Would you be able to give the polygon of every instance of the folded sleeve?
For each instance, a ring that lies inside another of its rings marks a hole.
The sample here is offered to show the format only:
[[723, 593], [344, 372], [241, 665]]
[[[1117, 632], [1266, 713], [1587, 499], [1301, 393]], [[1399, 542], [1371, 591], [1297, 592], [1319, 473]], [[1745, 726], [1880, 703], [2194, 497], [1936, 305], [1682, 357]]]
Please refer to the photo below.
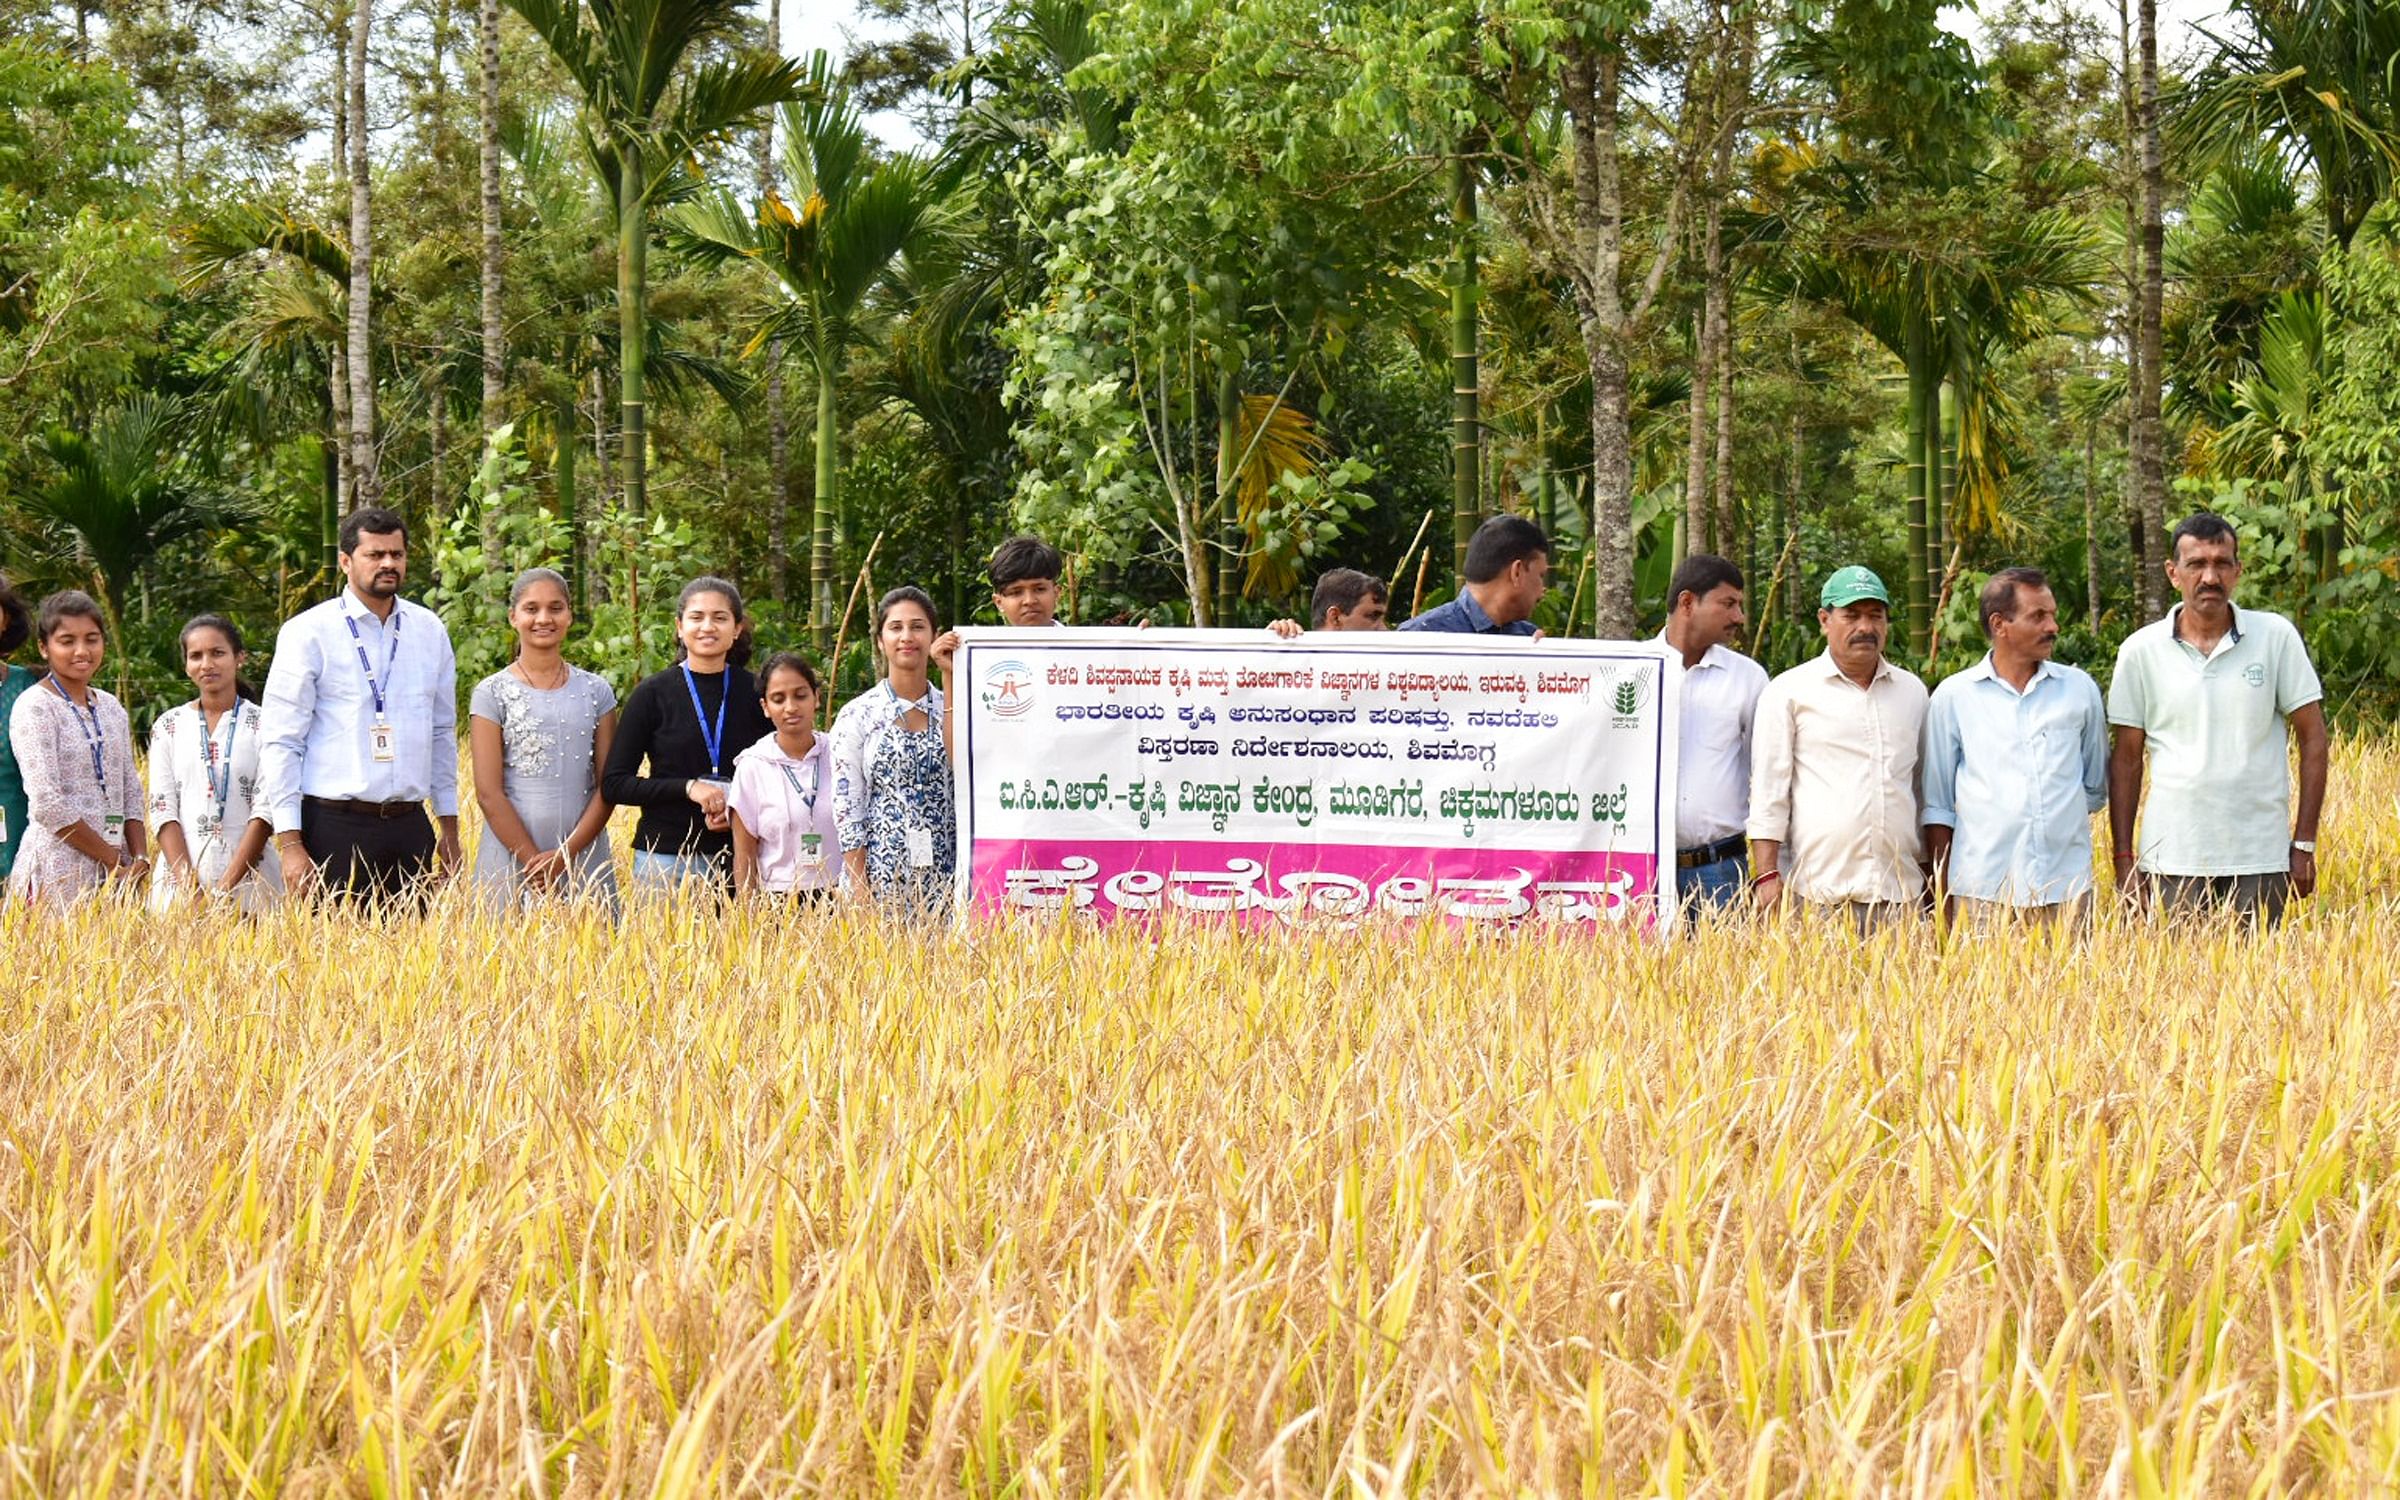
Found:
[[1920, 758], [1922, 823], [1929, 826], [1957, 827], [1955, 806], [1957, 767], [1961, 744], [1956, 707], [1956, 695], [1937, 692], [1930, 698], [1925, 717]]

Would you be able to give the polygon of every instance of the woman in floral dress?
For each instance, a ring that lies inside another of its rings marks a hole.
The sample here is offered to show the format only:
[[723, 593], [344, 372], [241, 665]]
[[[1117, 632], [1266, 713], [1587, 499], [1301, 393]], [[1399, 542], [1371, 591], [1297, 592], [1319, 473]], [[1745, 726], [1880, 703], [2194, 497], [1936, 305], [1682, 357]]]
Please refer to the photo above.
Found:
[[952, 899], [957, 857], [951, 769], [943, 732], [944, 695], [928, 678], [931, 648], [938, 631], [931, 599], [920, 588], [900, 587], [885, 595], [878, 606], [875, 640], [886, 674], [876, 687], [842, 707], [831, 730], [836, 820], [845, 866], [844, 890], [912, 916], [946, 910]]
[[37, 687], [20, 695], [10, 713], [10, 737], [25, 784], [28, 813], [8, 887], [13, 897], [62, 909], [112, 881], [137, 886], [150, 873], [143, 816], [145, 792], [135, 767], [128, 716], [116, 698], [92, 684], [105, 652], [105, 629], [98, 603], [81, 591], [66, 591], [45, 597], [38, 614], [35, 639], [50, 671]]

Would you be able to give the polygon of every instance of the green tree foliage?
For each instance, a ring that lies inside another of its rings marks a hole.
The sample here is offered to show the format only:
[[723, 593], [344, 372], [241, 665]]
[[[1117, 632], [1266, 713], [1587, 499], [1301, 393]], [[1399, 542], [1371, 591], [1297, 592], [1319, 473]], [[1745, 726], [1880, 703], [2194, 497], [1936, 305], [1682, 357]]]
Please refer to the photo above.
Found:
[[[1233, 0], [876, 0], [853, 55], [799, 66], [753, 52], [761, 9], [727, 0], [519, 0], [499, 31], [502, 389], [484, 402], [477, 17], [458, 0], [379, 0], [372, 17], [376, 468], [422, 540], [416, 570], [478, 665], [506, 652], [499, 589], [535, 561], [568, 570], [584, 622], [575, 649], [620, 677], [663, 659], [667, 601], [689, 572], [725, 570], [753, 592], [765, 640], [830, 642], [858, 581], [924, 583], [962, 617], [982, 608], [982, 558], [1007, 530], [1038, 530], [1066, 550], [1071, 617], [1236, 621], [1298, 611], [1316, 572], [1339, 563], [1391, 576], [1401, 615], [1454, 589], [1454, 538], [1502, 509], [1533, 516], [1553, 537], [1556, 587], [1536, 616], [1554, 635], [1654, 628], [1684, 522], [1750, 571], [1753, 646], [1776, 665], [1815, 650], [1812, 591], [1830, 567], [1864, 560], [1903, 586], [1919, 664], [1953, 666], [1976, 648], [1964, 598], [1999, 565], [2044, 565], [2075, 622], [2063, 649], [2094, 668], [2146, 612], [2140, 557], [2158, 538], [2128, 490], [2135, 198], [2131, 40], [2086, 7], [2004, 0], [1967, 32], [1931, 1]], [[260, 628], [325, 592], [348, 452], [349, 187], [332, 147], [353, 140], [338, 55], [356, 14], [339, 2], [270, 14], [216, 0], [7, 13], [0, 54], [0, 564], [22, 587], [95, 586], [125, 615], [127, 671], [170, 683], [175, 623], [210, 606]], [[2247, 600], [2300, 618], [2345, 710], [2393, 677], [2400, 358], [2391, 249], [2393, 0], [2239, 0], [2192, 48], [2168, 33], [2163, 425], [2182, 505], [2223, 504], [2244, 528]], [[817, 401], [778, 491], [762, 375], [775, 348]], [[799, 504], [813, 522], [805, 612], [772, 601], [777, 511]], [[774, 194], [745, 147], [772, 102], [791, 102]], [[499, 446], [478, 442], [487, 409], [512, 419]], [[191, 524], [238, 503], [242, 524]]]

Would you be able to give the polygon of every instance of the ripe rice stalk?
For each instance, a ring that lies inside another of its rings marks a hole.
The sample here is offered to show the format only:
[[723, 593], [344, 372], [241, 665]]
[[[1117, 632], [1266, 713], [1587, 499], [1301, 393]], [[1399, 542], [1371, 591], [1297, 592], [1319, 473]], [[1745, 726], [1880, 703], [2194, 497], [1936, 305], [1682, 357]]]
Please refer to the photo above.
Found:
[[1086, 930], [1054, 920], [923, 930], [865, 915], [635, 902], [620, 925], [580, 910], [503, 917], [460, 889], [379, 927], [318, 910], [196, 920], [107, 905], [63, 923], [14, 906], [0, 912], [8, 1045], [0, 1050], [0, 1491], [29, 1494], [727, 1495], [1524, 1493], [2389, 1493], [2400, 1467], [2400, 751], [2338, 746], [2321, 893], [2272, 936], [2101, 917], [2090, 934], [1934, 935], [1720, 924], [1686, 944], [1420, 928]]

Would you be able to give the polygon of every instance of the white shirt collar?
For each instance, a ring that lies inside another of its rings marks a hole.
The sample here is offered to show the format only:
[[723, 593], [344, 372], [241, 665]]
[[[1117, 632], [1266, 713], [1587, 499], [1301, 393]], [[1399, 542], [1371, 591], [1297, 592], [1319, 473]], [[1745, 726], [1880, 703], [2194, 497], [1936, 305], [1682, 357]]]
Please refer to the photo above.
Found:
[[[337, 599], [345, 616], [363, 621], [376, 620], [374, 613], [353, 588], [345, 584]], [[405, 600], [396, 596], [393, 603], [392, 613], [376, 623], [385, 625], [397, 617], [406, 604]]]
[[[1711, 645], [1698, 661], [1685, 668], [1688, 672], [1708, 669], [1729, 670], [1732, 653], [1721, 643]], [[1678, 664], [1682, 664], [1682, 649], [1670, 640], [1663, 630], [1656, 638], [1656, 642], [1666, 648]]]
[[[1827, 673], [1832, 677], [1850, 681], [1828, 648], [1819, 658]], [[1889, 657], [1881, 657], [1868, 687], [1880, 682], [1892, 675], [1895, 669]]]
[[[1971, 680], [1991, 680], [2008, 687], [2013, 692], [2019, 691], [1999, 677], [1996, 670], [1993, 653], [1988, 650], [1984, 656], [1963, 674]], [[2023, 692], [2028, 693], [2043, 681], [2057, 674], [2057, 664], [2052, 660], [2046, 659], [2038, 663]]]

